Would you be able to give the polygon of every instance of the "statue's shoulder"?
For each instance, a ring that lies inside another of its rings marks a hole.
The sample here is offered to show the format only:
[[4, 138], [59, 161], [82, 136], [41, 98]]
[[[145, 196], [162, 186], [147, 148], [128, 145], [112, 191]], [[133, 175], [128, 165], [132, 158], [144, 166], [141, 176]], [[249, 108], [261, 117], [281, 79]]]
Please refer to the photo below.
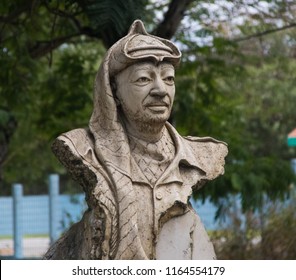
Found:
[[97, 180], [95, 177], [96, 172], [101, 170], [101, 166], [98, 161], [94, 151], [94, 141], [92, 136], [89, 130], [82, 128], [78, 128], [62, 134], [56, 138], [52, 145], [52, 150], [55, 155], [59, 160], [66, 168], [70, 173], [74, 179], [78, 181], [83, 185], [89, 185], [90, 180], [94, 182], [90, 185], [94, 185]]
[[88, 128], [79, 128], [67, 132], [62, 134], [58, 137], [56, 139], [53, 143], [52, 148], [55, 155], [59, 157], [59, 152], [62, 151], [68, 150], [68, 153], [72, 153], [75, 157], [80, 157], [88, 161], [92, 160], [91, 155], [92, 154], [94, 154], [94, 142], [93, 137]]
[[[192, 155], [197, 163], [202, 167], [204, 171], [208, 170], [208, 174], [213, 173], [217, 173], [218, 175], [212, 175], [208, 177], [217, 177], [219, 174], [219, 171], [222, 175], [224, 171], [225, 156], [226, 157], [228, 153], [228, 147], [226, 143], [215, 139], [211, 137], [182, 136], [178, 133], [174, 127], [167, 122], [166, 126], [173, 138], [177, 139], [176, 142], [183, 146], [183, 149], [188, 156]], [[217, 170], [213, 170], [214, 166], [216, 166]]]
[[67, 142], [69, 142], [69, 140], [72, 144], [73, 145], [78, 148], [78, 149], [83, 147], [84, 146], [93, 146], [94, 141], [93, 138], [93, 137], [88, 128], [78, 128], [64, 133], [57, 137], [57, 140], [61, 140]]
[[226, 143], [215, 139], [211, 137], [201, 137], [187, 136], [183, 138], [185, 143], [190, 149], [192, 153], [199, 165], [207, 174], [206, 179], [211, 180], [215, 178], [224, 173], [224, 169], [225, 159], [228, 153], [228, 148]]
[[228, 147], [227, 143], [224, 142], [211, 137], [205, 137], [187, 136], [183, 136], [183, 138], [188, 144], [194, 148], [205, 148], [205, 147], [209, 148], [218, 149], [222, 152], [224, 151], [225, 155], [226, 156], [228, 152]]

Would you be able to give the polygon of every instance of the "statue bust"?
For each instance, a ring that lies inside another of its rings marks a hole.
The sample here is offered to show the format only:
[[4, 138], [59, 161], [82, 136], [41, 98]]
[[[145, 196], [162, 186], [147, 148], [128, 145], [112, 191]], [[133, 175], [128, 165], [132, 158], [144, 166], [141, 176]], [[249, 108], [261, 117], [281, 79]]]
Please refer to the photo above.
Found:
[[227, 154], [226, 144], [209, 137], [202, 138], [180, 136], [173, 126], [167, 122], [171, 112], [175, 93], [174, 77], [176, 68], [180, 62], [181, 54], [177, 47], [170, 41], [148, 34], [142, 22], [137, 20], [132, 25], [128, 34], [112, 46], [108, 51], [100, 67], [95, 82], [93, 111], [88, 128], [75, 129], [59, 136], [53, 144], [53, 151], [74, 179], [80, 183], [86, 195], [88, 208], [80, 222], [74, 225], [55, 243], [51, 247], [45, 255], [44, 259], [136, 259], [140, 260], [155, 259], [215, 259], [215, 252], [201, 221], [189, 203], [189, 198], [193, 190], [198, 189], [207, 181], [215, 178], [224, 173], [224, 159]]

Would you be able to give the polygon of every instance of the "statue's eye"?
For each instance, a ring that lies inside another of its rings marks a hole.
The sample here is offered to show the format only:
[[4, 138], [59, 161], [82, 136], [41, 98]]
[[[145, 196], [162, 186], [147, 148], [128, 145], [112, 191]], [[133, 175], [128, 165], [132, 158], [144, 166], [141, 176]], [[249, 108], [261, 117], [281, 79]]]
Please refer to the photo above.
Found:
[[147, 83], [151, 80], [147, 77], [140, 77], [139, 80], [138, 78], [136, 82], [141, 83]]
[[165, 82], [166, 83], [169, 85], [173, 85], [175, 80], [174, 76], [169, 76], [167, 77], [166, 77], [163, 79]]

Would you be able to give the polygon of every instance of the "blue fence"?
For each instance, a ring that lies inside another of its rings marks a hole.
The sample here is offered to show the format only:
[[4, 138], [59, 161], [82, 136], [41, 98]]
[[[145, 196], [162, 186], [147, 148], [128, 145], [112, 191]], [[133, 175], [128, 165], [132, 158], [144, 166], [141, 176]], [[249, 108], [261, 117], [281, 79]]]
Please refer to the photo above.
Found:
[[[22, 227], [22, 231], [23, 235], [46, 235], [50, 236], [50, 227], [49, 204], [49, 195], [38, 195], [30, 196], [22, 196], [22, 213], [20, 214], [21, 220], [19, 223]], [[56, 230], [52, 235], [59, 236], [64, 230], [68, 228], [70, 224], [77, 221], [81, 218], [83, 210], [86, 206], [84, 200], [84, 194], [76, 194], [74, 195], [59, 195], [58, 199], [56, 212], [58, 221], [54, 223], [57, 225]], [[7, 236], [13, 236], [13, 197], [0, 197], [0, 238]]]
[[49, 175], [49, 195], [23, 196], [23, 186], [20, 184], [14, 184], [12, 187], [12, 197], [0, 197], [0, 259], [13, 258], [11, 259], [40, 258], [47, 249], [51, 243], [55, 241], [71, 224], [78, 221], [81, 217], [86, 207], [84, 200], [84, 194], [72, 195], [59, 195], [59, 176], [55, 174]]

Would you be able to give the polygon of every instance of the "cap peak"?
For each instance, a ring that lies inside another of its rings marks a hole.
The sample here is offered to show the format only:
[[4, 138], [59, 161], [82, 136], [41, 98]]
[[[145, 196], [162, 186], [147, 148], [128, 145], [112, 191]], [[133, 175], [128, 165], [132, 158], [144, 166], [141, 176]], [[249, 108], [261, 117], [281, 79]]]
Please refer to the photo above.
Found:
[[134, 34], [138, 34], [149, 35], [145, 28], [145, 27], [142, 21], [138, 19], [134, 21], [131, 26], [128, 33], [130, 35]]

